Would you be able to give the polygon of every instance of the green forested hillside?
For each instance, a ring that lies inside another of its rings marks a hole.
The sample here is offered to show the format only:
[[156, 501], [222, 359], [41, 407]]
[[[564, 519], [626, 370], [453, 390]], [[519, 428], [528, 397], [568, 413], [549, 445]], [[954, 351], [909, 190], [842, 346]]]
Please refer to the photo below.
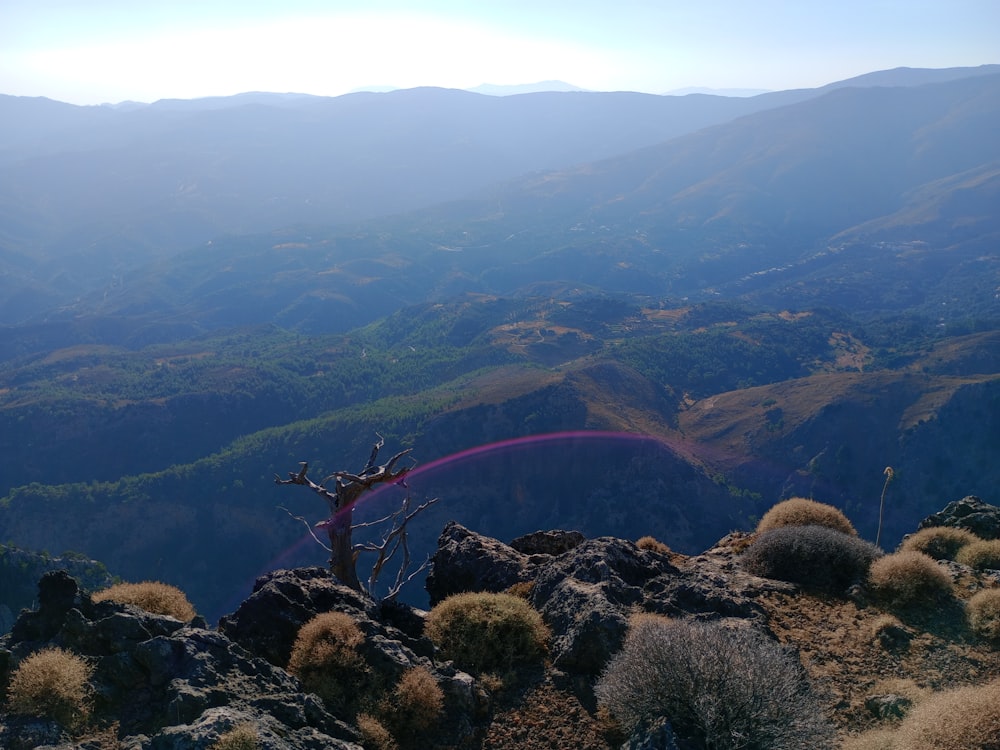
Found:
[[[297, 561], [320, 562], [326, 558], [293, 515], [315, 523], [325, 516], [324, 503], [298, 488], [276, 487], [272, 480], [308, 461], [316, 475], [361, 468], [377, 431], [390, 445], [411, 448], [417, 464], [409, 485], [415, 499], [442, 498], [414, 529], [414, 549], [430, 549], [444, 521], [455, 519], [503, 538], [554, 525], [628, 537], [650, 534], [691, 552], [732, 529], [744, 528], [783, 492], [815, 495], [844, 507], [863, 529], [871, 524], [882, 467], [897, 467], [888, 528], [891, 535], [954, 494], [987, 491], [996, 471], [984, 461], [997, 439], [997, 388], [996, 335], [909, 340], [908, 354], [879, 346], [880, 336], [842, 313], [753, 311], [729, 304], [653, 309], [623, 298], [503, 300], [473, 296], [450, 305], [418, 306], [346, 336], [310, 339], [278, 330], [255, 331], [136, 351], [76, 350], [7, 366], [1, 415], [9, 436], [0, 537], [28, 548], [77, 551], [102, 559], [116, 575], [181, 582], [201, 610], [215, 616], [264, 569]], [[394, 487], [358, 511], [376, 518], [399, 500], [402, 489]], [[49, 426], [48, 441], [19, 443], [29, 429]], [[985, 416], [970, 424], [968, 411], [981, 407]], [[876, 365], [889, 359], [903, 364], [892, 370]]]

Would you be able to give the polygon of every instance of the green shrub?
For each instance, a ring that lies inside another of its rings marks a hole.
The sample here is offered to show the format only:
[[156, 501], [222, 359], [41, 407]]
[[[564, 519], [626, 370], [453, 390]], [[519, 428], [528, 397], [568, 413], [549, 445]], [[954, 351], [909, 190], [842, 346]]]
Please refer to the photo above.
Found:
[[1000, 588], [982, 589], [972, 596], [967, 603], [966, 608], [967, 618], [971, 629], [977, 634], [985, 638], [993, 640], [1000, 640]]
[[694, 747], [722, 750], [741, 748], [765, 748], [783, 750], [830, 746], [833, 728], [824, 720], [821, 706], [813, 694], [801, 665], [780, 645], [748, 627], [726, 627], [721, 624], [676, 620], [650, 615], [635, 616], [621, 651], [612, 658], [595, 687], [599, 707], [605, 708], [629, 734], [641, 725], [667, 716], [677, 735]]
[[780, 526], [761, 533], [743, 553], [741, 559], [745, 569], [758, 576], [797, 583], [806, 587], [832, 592], [844, 592], [853, 582], [863, 581], [870, 566], [880, 553], [875, 546], [859, 538], [825, 526], [812, 525], [808, 526]]
[[924, 603], [952, 595], [953, 589], [951, 578], [934, 559], [924, 553], [908, 550], [884, 556], [874, 562], [869, 570], [868, 582], [871, 589], [876, 596], [889, 604], [897, 606], [907, 606]]
[[900, 551], [914, 551], [921, 552], [937, 560], [954, 560], [956, 555], [961, 548], [980, 539], [968, 530], [952, 527], [929, 527], [920, 530], [904, 539], [900, 547]]
[[778, 503], [768, 510], [758, 523], [756, 530], [760, 532], [787, 526], [823, 526], [857, 537], [855, 528], [843, 512], [833, 506], [800, 497], [795, 497]]
[[370, 669], [357, 648], [364, 642], [364, 636], [354, 619], [342, 611], [318, 614], [301, 627], [294, 643], [287, 670], [298, 678], [306, 691], [317, 693], [333, 710], [344, 710], [349, 712], [357, 708], [369, 687]]
[[212, 750], [259, 750], [260, 746], [258, 731], [253, 724], [248, 723], [237, 726], [222, 735], [210, 746]]
[[183, 592], [175, 586], [158, 582], [148, 581], [139, 583], [120, 583], [95, 593], [91, 597], [95, 603], [108, 600], [136, 606], [148, 612], [173, 617], [183, 622], [189, 622], [196, 616], [196, 612]]
[[453, 660], [460, 668], [476, 674], [497, 670], [507, 670], [517, 664], [537, 661], [544, 653], [549, 633], [540, 616], [524, 599], [509, 594], [480, 592], [455, 594], [440, 602], [428, 614], [425, 633], [440, 650], [444, 658]]
[[970, 543], [960, 549], [956, 556], [956, 561], [979, 571], [1000, 569], [1000, 540], [979, 540]]
[[12, 713], [49, 718], [68, 728], [76, 727], [84, 723], [89, 715], [91, 692], [89, 682], [94, 668], [81, 656], [60, 648], [52, 647], [34, 653], [25, 658], [13, 672], [7, 690], [7, 709]]
[[1000, 679], [986, 684], [949, 690], [932, 695], [911, 710], [899, 727], [896, 746], [902, 750], [996, 750], [1000, 745]]

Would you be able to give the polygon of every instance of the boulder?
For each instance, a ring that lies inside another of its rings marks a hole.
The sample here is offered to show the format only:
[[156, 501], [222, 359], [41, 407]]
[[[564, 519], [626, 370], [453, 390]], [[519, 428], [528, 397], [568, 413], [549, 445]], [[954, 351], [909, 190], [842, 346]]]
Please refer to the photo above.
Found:
[[513, 539], [510, 543], [511, 548], [525, 555], [545, 554], [555, 556], [563, 554], [577, 547], [586, 539], [583, 534], [577, 531], [570, 531], [553, 530], [549, 531], [538, 531]]
[[988, 504], [976, 496], [971, 495], [950, 503], [942, 510], [922, 520], [918, 525], [918, 529], [941, 526], [945, 526], [965, 529], [985, 539], [1000, 539], [1000, 507]]
[[532, 604], [539, 610], [553, 634], [550, 649], [554, 666], [561, 670], [595, 677], [622, 644], [628, 628], [628, 618], [633, 609], [641, 606], [645, 596], [643, 588], [652, 578], [677, 571], [663, 556], [649, 553], [624, 540], [609, 538], [586, 540], [560, 556], [550, 558], [547, 564], [539, 565], [531, 595]]
[[454, 522], [449, 522], [440, 535], [437, 549], [431, 560], [431, 566], [425, 583], [431, 606], [454, 594], [471, 591], [478, 592], [501, 592], [518, 582], [531, 581], [534, 576], [533, 566], [528, 556], [497, 540], [477, 534]]
[[326, 567], [308, 567], [289, 570], [276, 570], [257, 579], [251, 594], [234, 613], [224, 616], [219, 623], [219, 631], [255, 655], [264, 658], [272, 664], [283, 667], [287, 665], [295, 639], [300, 628], [318, 613], [336, 611], [345, 612], [360, 621], [371, 619], [375, 612], [375, 605], [371, 599], [337, 581]]

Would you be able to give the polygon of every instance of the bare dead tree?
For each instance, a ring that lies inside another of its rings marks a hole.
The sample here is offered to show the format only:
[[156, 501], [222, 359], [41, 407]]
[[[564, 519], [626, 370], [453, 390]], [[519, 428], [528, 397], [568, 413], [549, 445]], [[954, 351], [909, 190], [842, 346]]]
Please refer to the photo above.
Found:
[[[399, 461], [411, 453], [409, 448], [396, 454], [384, 465], [377, 464], [378, 455], [385, 442], [378, 434], [367, 463], [359, 474], [342, 471], [334, 472], [318, 483], [308, 477], [308, 462], [301, 462], [299, 472], [289, 472], [287, 480], [275, 475], [275, 484], [304, 485], [327, 501], [330, 517], [310, 528], [310, 534], [331, 553], [330, 564], [333, 574], [345, 584], [359, 591], [366, 591], [374, 597], [376, 584], [386, 564], [398, 556], [399, 564], [398, 574], [386, 598], [395, 597], [401, 587], [425, 566], [408, 573], [411, 561], [407, 537], [407, 525], [417, 515], [437, 500], [430, 500], [411, 510], [408, 492], [399, 509], [381, 520], [353, 525], [353, 509], [363, 495], [378, 485], [395, 484], [405, 487], [405, 477], [412, 467], [395, 468]], [[376, 560], [365, 588], [359, 580], [356, 567], [358, 556], [363, 551], [376, 553]], [[376, 526], [388, 527], [379, 542], [353, 543], [353, 533], [356, 528]], [[329, 547], [321, 542], [313, 529], [324, 530], [329, 540]]]

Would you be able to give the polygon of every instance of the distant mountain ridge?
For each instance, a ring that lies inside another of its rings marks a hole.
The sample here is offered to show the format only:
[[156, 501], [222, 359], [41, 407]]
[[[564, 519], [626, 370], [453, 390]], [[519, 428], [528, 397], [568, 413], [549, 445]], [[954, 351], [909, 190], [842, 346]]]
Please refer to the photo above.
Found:
[[960, 79], [986, 75], [997, 66], [943, 71], [889, 71], [806, 91], [777, 92], [746, 98], [708, 96], [666, 97], [633, 93], [549, 92], [496, 97], [443, 89], [411, 89], [382, 94], [360, 93], [334, 98], [258, 93], [185, 102], [173, 100], [126, 107], [78, 107], [42, 99], [0, 96], [0, 246], [14, 261], [0, 261], [0, 298], [30, 288], [31, 294], [0, 310], [0, 322], [16, 322], [96, 290], [102, 293], [151, 258], [164, 258], [222, 235], [260, 232], [288, 226], [325, 226], [375, 217], [483, 194], [492, 185], [539, 171], [560, 170], [628, 153], [746, 115], [819, 97], [838, 87], [881, 86], [897, 79], [909, 87], [940, 79]]
[[[464, 293], [529, 294], [545, 285], [674, 298], [711, 299], [722, 294], [769, 305], [848, 306], [866, 315], [915, 314], [950, 321], [996, 316], [997, 256], [989, 249], [1000, 232], [995, 206], [1000, 143], [993, 135], [1000, 124], [1000, 74], [906, 88], [841, 88], [793, 105], [766, 110], [611, 159], [521, 177], [468, 200], [337, 229], [314, 227], [227, 238], [128, 273], [116, 283], [47, 315], [48, 322], [115, 318], [117, 330], [142, 329], [152, 336], [165, 319], [188, 336], [223, 326], [270, 323], [309, 332], [347, 331], [407, 305]], [[476, 95], [438, 91], [446, 99]]]

